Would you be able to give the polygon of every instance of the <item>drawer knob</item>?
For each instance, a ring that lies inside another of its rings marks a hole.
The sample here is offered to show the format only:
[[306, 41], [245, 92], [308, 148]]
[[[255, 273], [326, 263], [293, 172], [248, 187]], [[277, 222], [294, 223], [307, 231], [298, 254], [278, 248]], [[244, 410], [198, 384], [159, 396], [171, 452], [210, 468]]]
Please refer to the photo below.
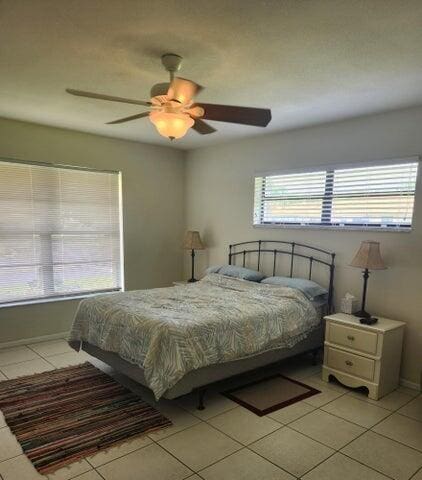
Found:
[[353, 362], [349, 361], [351, 360], [347, 360], [346, 359], [345, 364], [349, 366], [353, 366]]
[[347, 339], [351, 341], [354, 341], [355, 339], [355, 337], [351, 335], [347, 335]]

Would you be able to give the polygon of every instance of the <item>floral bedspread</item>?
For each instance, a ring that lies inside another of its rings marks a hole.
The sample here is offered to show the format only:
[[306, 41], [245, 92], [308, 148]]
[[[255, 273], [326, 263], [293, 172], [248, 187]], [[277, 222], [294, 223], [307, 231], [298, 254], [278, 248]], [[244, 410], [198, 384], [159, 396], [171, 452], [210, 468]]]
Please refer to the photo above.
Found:
[[277, 348], [294, 346], [319, 324], [321, 318], [313, 306], [300, 291], [291, 288], [256, 283], [210, 273], [197, 283], [174, 287], [124, 292], [93, 297], [81, 301], [71, 329], [70, 342], [86, 341], [104, 350], [117, 353], [120, 357], [143, 368], [146, 380], [157, 399], [178, 382], [189, 371], [213, 364], [228, 362]]

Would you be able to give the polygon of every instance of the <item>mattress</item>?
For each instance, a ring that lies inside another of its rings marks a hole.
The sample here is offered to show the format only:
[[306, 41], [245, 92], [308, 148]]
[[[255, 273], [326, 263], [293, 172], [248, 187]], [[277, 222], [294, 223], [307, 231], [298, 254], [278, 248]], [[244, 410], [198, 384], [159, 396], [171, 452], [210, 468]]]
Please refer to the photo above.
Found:
[[115, 353], [124, 360], [142, 368], [146, 384], [154, 393], [157, 399], [176, 385], [178, 381], [191, 372], [212, 365], [231, 362], [278, 349], [291, 348], [306, 338], [320, 324], [320, 315], [310, 301], [299, 290], [275, 285], [265, 285], [211, 273], [197, 283], [183, 287], [145, 290], [103, 295], [83, 300], [80, 304], [71, 329], [70, 342], [74, 345], [81, 341], [107, 352]]

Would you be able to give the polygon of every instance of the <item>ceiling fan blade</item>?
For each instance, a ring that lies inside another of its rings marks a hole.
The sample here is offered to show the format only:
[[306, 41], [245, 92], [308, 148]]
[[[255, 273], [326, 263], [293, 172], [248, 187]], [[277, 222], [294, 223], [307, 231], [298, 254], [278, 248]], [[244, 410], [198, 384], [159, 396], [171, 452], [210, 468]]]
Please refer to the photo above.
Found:
[[111, 101], [124, 103], [140, 105], [145, 106], [151, 106], [151, 102], [144, 101], [131, 99], [120, 97], [112, 96], [101, 94], [72, 89], [66, 89], [66, 92], [73, 95], [91, 98], [95, 99]]
[[204, 119], [248, 125], [264, 127], [267, 126], [271, 119], [271, 109], [232, 106], [201, 103], [198, 103], [193, 106], [198, 106], [203, 108], [205, 112], [203, 116]]
[[167, 94], [170, 100], [175, 100], [183, 104], [188, 104], [193, 98], [196, 95], [204, 88], [192, 81], [182, 78], [178, 77], [174, 77], [170, 84]]
[[217, 131], [217, 130], [212, 127], [212, 126], [200, 119], [196, 118], [194, 118], [195, 122], [193, 126], [191, 128], [197, 132], [198, 133], [204, 135], [213, 133]]
[[149, 112], [144, 112], [142, 113], [126, 117], [109, 122], [105, 123], [110, 125], [113, 124], [118, 124], [123, 123], [141, 118], [143, 118], [147, 116], [149, 116]]

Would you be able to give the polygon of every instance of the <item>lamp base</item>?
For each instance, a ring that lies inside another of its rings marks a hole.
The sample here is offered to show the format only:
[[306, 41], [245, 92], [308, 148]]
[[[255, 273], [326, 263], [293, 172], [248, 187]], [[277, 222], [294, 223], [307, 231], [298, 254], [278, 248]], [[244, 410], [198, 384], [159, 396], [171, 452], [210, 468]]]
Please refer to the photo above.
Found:
[[370, 318], [360, 318], [360, 322], [361, 324], [372, 325], [378, 322], [378, 318], [372, 317], [368, 317]]
[[193, 283], [198, 281], [198, 280], [194, 278], [190, 278], [187, 282], [189, 283]]
[[352, 314], [355, 316], [361, 318], [371, 318], [371, 314], [365, 311], [365, 310], [361, 310], [354, 313]]

